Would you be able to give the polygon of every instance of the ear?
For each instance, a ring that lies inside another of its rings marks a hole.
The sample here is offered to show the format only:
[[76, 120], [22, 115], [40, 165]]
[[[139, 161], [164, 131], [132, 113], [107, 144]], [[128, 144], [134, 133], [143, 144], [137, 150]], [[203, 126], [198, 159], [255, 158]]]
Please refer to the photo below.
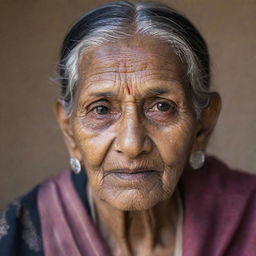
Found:
[[193, 152], [200, 150], [205, 151], [206, 148], [212, 132], [213, 131], [218, 119], [220, 113], [221, 107], [221, 100], [220, 95], [216, 92], [212, 92], [210, 96], [210, 102], [209, 106], [201, 111], [200, 119], [198, 121], [196, 136], [192, 151]]
[[74, 157], [81, 161], [81, 154], [79, 150], [78, 144], [76, 142], [73, 132], [71, 123], [71, 118], [64, 109], [61, 103], [59, 102], [57, 102], [55, 106], [55, 112], [57, 120], [64, 136], [64, 139], [70, 155], [72, 157]]

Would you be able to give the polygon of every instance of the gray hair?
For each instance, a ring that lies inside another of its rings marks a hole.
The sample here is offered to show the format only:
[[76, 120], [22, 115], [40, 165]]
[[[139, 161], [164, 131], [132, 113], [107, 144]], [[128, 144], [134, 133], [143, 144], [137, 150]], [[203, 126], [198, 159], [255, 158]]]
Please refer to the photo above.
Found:
[[186, 77], [189, 82], [192, 101], [197, 115], [200, 115], [200, 111], [209, 104], [210, 94], [209, 90], [210, 84], [209, 57], [207, 46], [203, 38], [194, 26], [183, 16], [173, 9], [165, 5], [155, 2], [138, 2], [133, 4], [128, 2], [113, 2], [101, 6], [82, 16], [73, 26], [64, 41], [61, 53], [59, 71], [61, 76], [62, 90], [60, 100], [67, 112], [71, 114], [73, 107], [73, 99], [77, 83], [79, 79], [78, 68], [80, 63], [81, 57], [87, 49], [103, 45], [105, 43], [112, 42], [130, 37], [136, 34], [148, 35], [158, 39], [169, 44], [173, 49], [176, 54], [186, 65]]

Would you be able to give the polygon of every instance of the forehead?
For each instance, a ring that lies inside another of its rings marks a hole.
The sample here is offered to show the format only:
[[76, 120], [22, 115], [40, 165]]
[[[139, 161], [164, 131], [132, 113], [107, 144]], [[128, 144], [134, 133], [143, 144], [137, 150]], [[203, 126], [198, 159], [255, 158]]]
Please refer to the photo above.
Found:
[[181, 85], [184, 82], [185, 66], [169, 45], [155, 38], [143, 36], [135, 36], [129, 39], [106, 44], [88, 51], [84, 53], [81, 59], [79, 67], [79, 82], [80, 86], [83, 91], [94, 85], [95, 83], [103, 81], [110, 82], [124, 81], [127, 82], [136, 80], [137, 83], [143, 83], [150, 80], [155, 80], [178, 81]]

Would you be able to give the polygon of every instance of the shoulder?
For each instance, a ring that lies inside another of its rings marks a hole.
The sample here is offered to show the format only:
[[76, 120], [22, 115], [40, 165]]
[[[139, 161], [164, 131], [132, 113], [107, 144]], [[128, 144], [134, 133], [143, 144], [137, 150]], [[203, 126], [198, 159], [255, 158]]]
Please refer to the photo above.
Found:
[[234, 195], [245, 197], [243, 196], [249, 196], [256, 193], [256, 175], [247, 173], [239, 170], [235, 170], [230, 168], [224, 163], [220, 160], [215, 157], [211, 156], [206, 160], [205, 166], [199, 170], [195, 170], [187, 169], [182, 177], [184, 182], [186, 186], [196, 188], [200, 191], [203, 190], [210, 190], [211, 194]]
[[38, 185], [32, 191], [8, 205], [5, 209], [0, 212], [0, 255], [20, 255], [39, 256], [43, 255], [42, 252], [42, 245], [40, 235], [40, 222], [38, 216], [36, 199], [37, 195]]
[[[205, 250], [221, 251], [228, 255], [254, 255], [256, 248], [255, 240], [256, 234], [256, 176], [236, 170], [232, 170], [225, 164], [221, 161], [213, 157], [209, 157], [204, 167], [199, 170], [186, 169], [180, 183], [182, 197], [184, 206], [185, 234], [188, 240], [195, 244], [198, 251], [198, 255], [208, 255]], [[202, 241], [201, 237], [207, 237], [208, 239], [206, 244]]]
[[184, 198], [189, 203], [196, 204], [200, 201], [202, 205], [207, 206], [210, 210], [214, 210], [210, 207], [216, 208], [215, 214], [220, 211], [230, 212], [228, 211], [244, 212], [249, 209], [255, 212], [255, 218], [256, 216], [256, 175], [247, 173], [237, 170], [233, 170], [220, 160], [214, 157], [208, 157], [204, 167], [198, 170], [186, 169], [182, 177], [181, 182]]
[[[4, 210], [0, 211], [0, 255], [9, 256], [13, 255], [18, 256], [43, 256], [43, 248], [41, 226], [38, 207], [38, 192], [43, 184], [47, 183], [50, 180], [57, 179], [66, 171], [63, 171], [53, 177], [51, 177], [41, 184], [37, 186], [28, 193], [8, 205]], [[79, 174], [80, 175], [71, 174], [72, 183], [79, 197], [89, 212], [89, 204], [84, 190], [87, 182], [87, 178], [84, 171]], [[68, 169], [66, 172], [70, 172]]]

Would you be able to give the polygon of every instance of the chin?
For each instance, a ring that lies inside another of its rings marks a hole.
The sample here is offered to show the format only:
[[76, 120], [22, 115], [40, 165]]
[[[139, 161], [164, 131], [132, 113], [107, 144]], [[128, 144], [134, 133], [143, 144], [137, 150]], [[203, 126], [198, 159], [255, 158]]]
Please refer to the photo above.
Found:
[[168, 195], [161, 190], [157, 191], [157, 189], [149, 192], [145, 193], [145, 191], [139, 191], [136, 189], [132, 189], [130, 190], [122, 191], [118, 193], [119, 192], [110, 193], [112, 194], [107, 193], [102, 199], [107, 203], [113, 207], [120, 210], [125, 211], [141, 211], [150, 209], [160, 202], [168, 199], [172, 195]]

